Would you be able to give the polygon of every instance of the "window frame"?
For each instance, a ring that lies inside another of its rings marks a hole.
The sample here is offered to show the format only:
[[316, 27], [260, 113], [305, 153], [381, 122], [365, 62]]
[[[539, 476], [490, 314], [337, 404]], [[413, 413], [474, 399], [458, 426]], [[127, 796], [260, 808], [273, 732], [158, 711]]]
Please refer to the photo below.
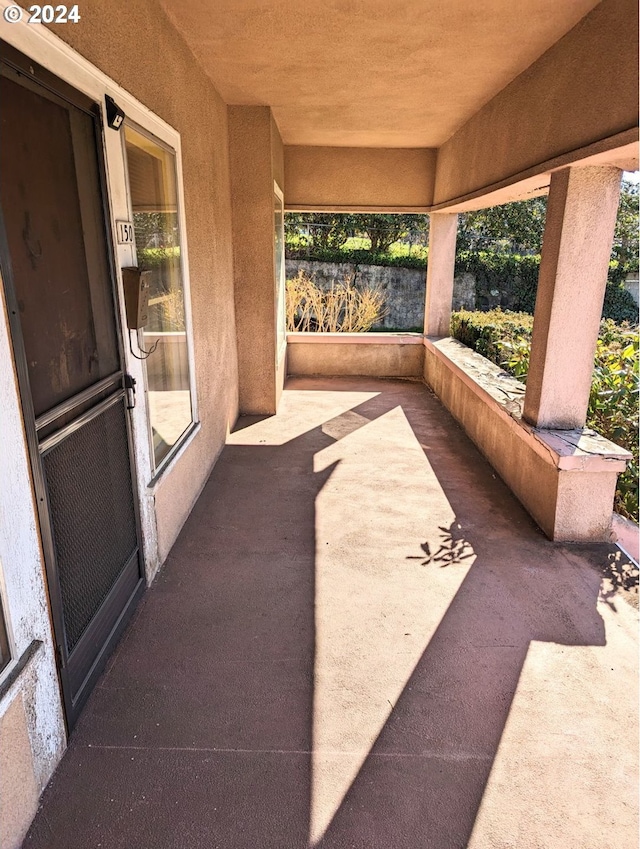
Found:
[[[174, 159], [177, 201], [177, 217], [180, 242], [180, 270], [181, 274], [185, 316], [185, 335], [187, 347], [191, 412], [191, 421], [167, 454], [156, 464], [149, 396], [147, 367], [144, 360], [141, 362], [146, 403], [146, 421], [151, 469], [149, 486], [153, 487], [170, 467], [200, 426], [198, 410], [193, 339], [193, 331], [185, 215], [184, 208], [184, 192], [181, 153], [179, 143], [175, 146], [140, 123], [127, 116], [122, 126], [121, 136], [122, 157], [126, 187], [129, 220], [133, 223], [133, 212], [128, 163], [126, 149], [125, 126], [129, 127], [172, 155]], [[131, 331], [125, 328], [124, 333], [135, 334], [135, 340], [139, 349], [144, 344], [141, 338], [142, 330]], [[134, 244], [135, 259], [137, 264], [137, 245]]]
[[0, 667], [0, 684], [9, 676], [17, 661], [17, 655], [11, 622], [10, 614], [3, 571], [1, 562], [0, 565], [0, 627], [4, 626], [7, 638], [8, 660], [4, 667]]
[[[287, 344], [287, 323], [286, 300], [286, 261], [285, 218], [286, 210], [284, 202], [284, 193], [278, 184], [274, 179], [273, 186], [273, 193], [281, 205], [282, 211], [282, 258], [281, 273], [282, 281], [278, 280], [278, 258], [275, 251], [275, 203], [274, 207], [274, 254], [275, 320], [275, 329], [276, 369], [279, 367], [286, 352]], [[279, 310], [283, 315], [283, 332], [281, 341], [278, 336]], [[280, 292], [282, 296], [282, 304], [278, 304]]]

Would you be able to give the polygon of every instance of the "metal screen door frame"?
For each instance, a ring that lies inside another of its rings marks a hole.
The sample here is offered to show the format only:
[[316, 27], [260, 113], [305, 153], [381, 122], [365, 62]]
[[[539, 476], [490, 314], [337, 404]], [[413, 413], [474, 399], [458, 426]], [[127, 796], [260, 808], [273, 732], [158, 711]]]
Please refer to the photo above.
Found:
[[[28, 364], [3, 209], [0, 203], [0, 275], [2, 279], [29, 458], [47, 581], [46, 581], [56, 649], [56, 659], [67, 728], [72, 729], [89, 694], [146, 586], [142, 556], [142, 538], [132, 425], [128, 410], [122, 324], [116, 287], [115, 250], [109, 225], [111, 215], [106, 175], [103, 127], [99, 105], [92, 99], [63, 81], [0, 39], [0, 74], [8, 67], [12, 76], [18, 73], [27, 89], [43, 89], [91, 117], [93, 122], [100, 202], [102, 212], [104, 243], [119, 366], [116, 372], [78, 393], [37, 419], [34, 410]], [[136, 548], [71, 651], [68, 648], [61, 586], [53, 534], [53, 520], [43, 458], [68, 437], [116, 405], [123, 405], [131, 491], [135, 524]], [[80, 407], [85, 409], [48, 437], [39, 438], [38, 429]], [[121, 579], [135, 556], [137, 566], [137, 580], [134, 586], [124, 585]], [[71, 653], [81, 677], [69, 664]]]

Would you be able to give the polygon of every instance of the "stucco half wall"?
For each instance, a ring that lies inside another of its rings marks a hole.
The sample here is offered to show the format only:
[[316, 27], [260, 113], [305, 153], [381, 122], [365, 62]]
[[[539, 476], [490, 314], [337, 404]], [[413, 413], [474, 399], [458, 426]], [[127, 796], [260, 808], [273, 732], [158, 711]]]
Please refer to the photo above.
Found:
[[288, 210], [338, 210], [405, 212], [425, 212], [432, 204], [436, 161], [436, 149], [408, 149], [284, 146], [285, 179], [285, 205]]
[[549, 538], [556, 541], [609, 541], [612, 537], [612, 506], [618, 474], [623, 471], [630, 454], [589, 430], [565, 431], [532, 428], [521, 419], [524, 386], [483, 357], [451, 338], [425, 340], [424, 380], [455, 418]]
[[[227, 109], [208, 77], [204, 74], [160, 7], [141, 0], [130, 0], [123, 15], [122, 4], [114, 0], [100, 0], [82, 20], [82, 25], [50, 27], [54, 32], [181, 134], [186, 226], [189, 251], [190, 282], [200, 430], [154, 490], [158, 537], [158, 562], [164, 561], [224, 444], [226, 435], [238, 412], [237, 365], [233, 282]], [[152, 49], [141, 49], [142, 33], [144, 45], [152, 45]]]
[[418, 380], [422, 379], [424, 352], [421, 334], [368, 333], [288, 333], [287, 338], [287, 374], [299, 376], [358, 376], [407, 378]]

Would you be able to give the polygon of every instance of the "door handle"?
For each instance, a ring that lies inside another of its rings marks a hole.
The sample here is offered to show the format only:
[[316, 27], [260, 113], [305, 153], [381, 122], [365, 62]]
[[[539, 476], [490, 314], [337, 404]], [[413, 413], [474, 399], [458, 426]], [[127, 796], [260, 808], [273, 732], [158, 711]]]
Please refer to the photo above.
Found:
[[124, 374], [124, 385], [127, 395], [127, 409], [130, 410], [134, 409], [136, 402], [136, 380], [129, 374]]

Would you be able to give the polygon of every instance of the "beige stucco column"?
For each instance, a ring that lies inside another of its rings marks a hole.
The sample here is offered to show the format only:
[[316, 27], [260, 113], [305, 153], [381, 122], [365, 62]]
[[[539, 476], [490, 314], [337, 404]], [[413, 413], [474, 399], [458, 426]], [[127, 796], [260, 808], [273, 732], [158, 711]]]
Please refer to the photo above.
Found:
[[230, 106], [228, 111], [235, 310], [238, 359], [239, 403], [241, 414], [275, 414], [284, 378], [283, 370], [278, 371], [276, 359], [276, 294], [274, 270], [275, 256], [274, 225], [274, 182], [284, 191], [284, 170], [282, 141], [268, 106]]
[[448, 336], [450, 323], [453, 288], [458, 217], [456, 213], [431, 213], [430, 218], [429, 243], [426, 290], [424, 331], [427, 336]]
[[585, 424], [595, 352], [618, 205], [621, 171], [613, 167], [571, 167], [552, 173], [535, 310], [530, 363], [523, 413], [525, 419], [538, 427], [568, 429], [581, 427]]

